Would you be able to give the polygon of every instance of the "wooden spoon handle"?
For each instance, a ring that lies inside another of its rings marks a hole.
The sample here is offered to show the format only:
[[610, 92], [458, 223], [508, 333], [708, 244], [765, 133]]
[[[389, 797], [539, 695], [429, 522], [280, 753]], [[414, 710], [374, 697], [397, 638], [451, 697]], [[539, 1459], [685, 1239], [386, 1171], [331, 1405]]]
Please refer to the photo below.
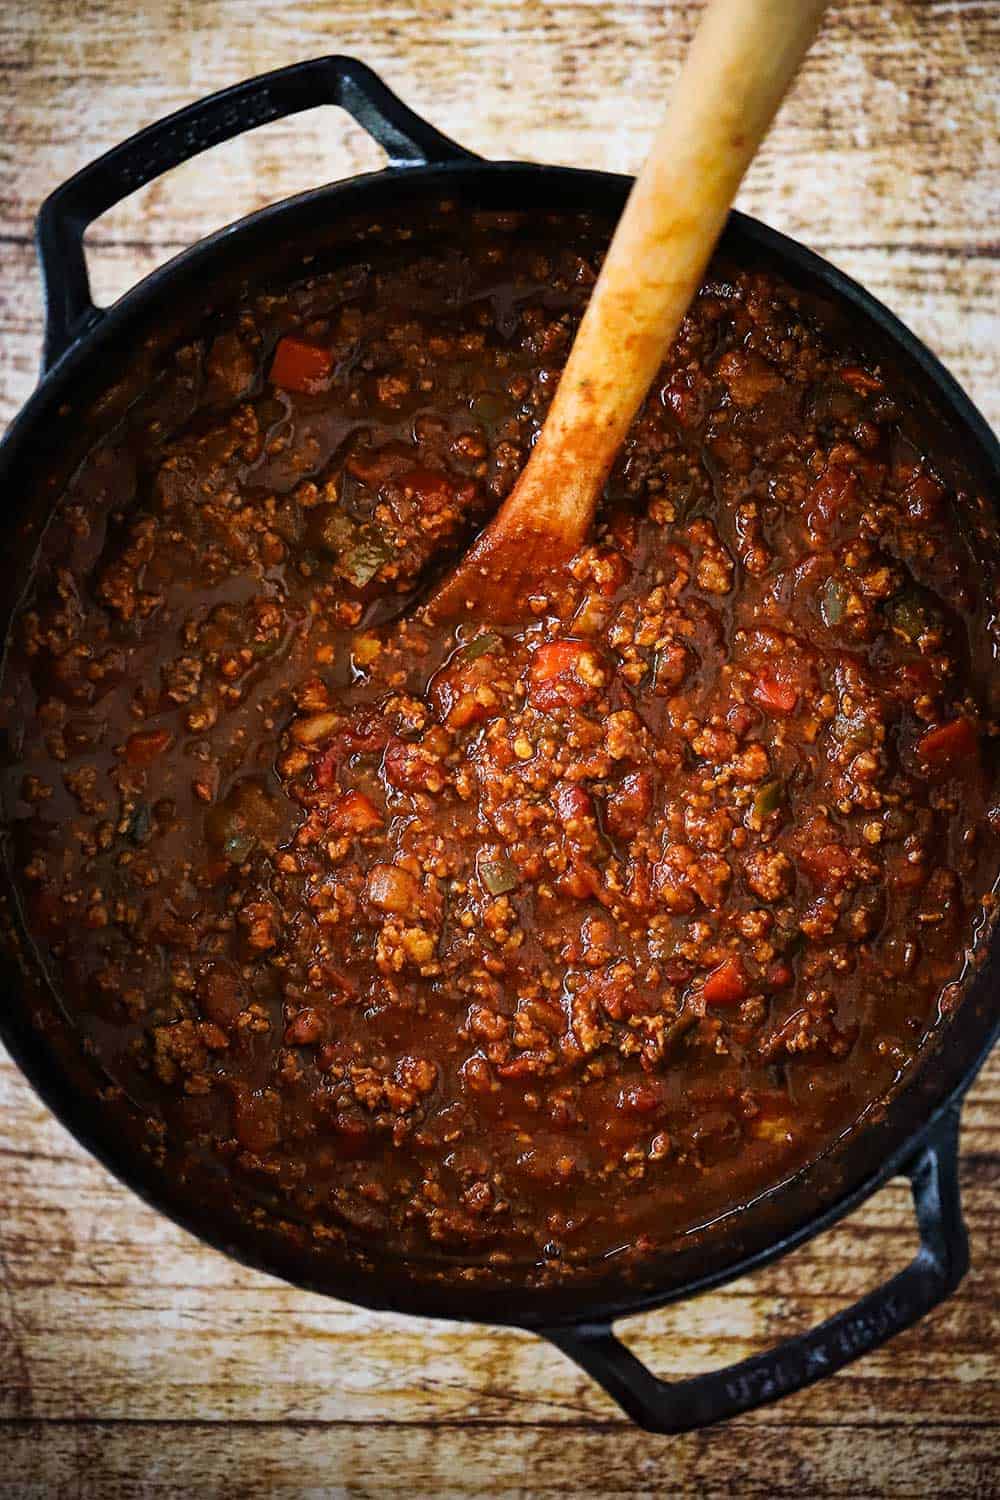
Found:
[[493, 613], [534, 575], [542, 583], [546, 565], [569, 557], [585, 536], [611, 464], [696, 291], [739, 184], [815, 34], [827, 0], [709, 0], [665, 116], [618, 225], [537, 443], [511, 495], [430, 605], [438, 614], [498, 583]]
[[[694, 296], [738, 188], [817, 29], [826, 0], [711, 0], [701, 21], [666, 114], [620, 220], [529, 466], [581, 464], [600, 487]], [[565, 514], [567, 498], [579, 508], [579, 537], [589, 525], [588, 496], [565, 485], [566, 471], [546, 492], [550, 503]], [[531, 503], [537, 519], [539, 495]]]

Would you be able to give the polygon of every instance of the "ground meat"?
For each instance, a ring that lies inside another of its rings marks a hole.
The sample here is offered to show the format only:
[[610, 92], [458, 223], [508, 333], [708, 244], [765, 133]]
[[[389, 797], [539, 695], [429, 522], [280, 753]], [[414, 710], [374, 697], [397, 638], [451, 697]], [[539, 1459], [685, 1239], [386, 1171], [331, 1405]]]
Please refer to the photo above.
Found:
[[775, 902], [790, 891], [793, 877], [793, 867], [787, 855], [782, 852], [768, 849], [756, 849], [748, 852], [744, 857], [743, 865], [746, 884], [752, 892], [768, 902]]
[[217, 1191], [254, 1223], [264, 1200], [321, 1239], [342, 1228], [404, 1251], [584, 1262], [628, 1242], [663, 1243], [777, 1183], [844, 1133], [914, 1056], [961, 964], [998, 866], [996, 730], [988, 695], [991, 529], [983, 528], [977, 565], [954, 521], [976, 498], [957, 495], [900, 422], [883, 375], [861, 351], [841, 349], [793, 291], [763, 272], [713, 267], [626, 442], [589, 541], [514, 627], [428, 623], [417, 604], [427, 578], [510, 489], [536, 438], [607, 239], [606, 226], [441, 211], [439, 249], [372, 238], [359, 265], [316, 263], [298, 284], [249, 293], [173, 354], [153, 384], [83, 464], [56, 511], [13, 628], [2, 691], [9, 755], [4, 808], [27, 921], [94, 1056], [169, 1138], [216, 1170]]

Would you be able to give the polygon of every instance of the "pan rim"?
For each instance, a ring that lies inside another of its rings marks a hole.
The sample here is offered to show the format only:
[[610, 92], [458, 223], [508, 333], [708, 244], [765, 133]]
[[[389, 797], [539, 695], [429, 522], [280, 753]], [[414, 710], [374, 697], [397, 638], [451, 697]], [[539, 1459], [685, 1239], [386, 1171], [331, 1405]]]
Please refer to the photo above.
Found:
[[[396, 1294], [377, 1287], [378, 1267], [349, 1290], [328, 1288], [269, 1259], [266, 1252], [245, 1251], [200, 1222], [197, 1211], [183, 1212], [143, 1179], [134, 1158], [116, 1150], [84, 1116], [100, 1112], [86, 1109], [74, 1089], [67, 1100], [63, 1070], [26, 1018], [5, 1006], [0, 1009], [0, 1033], [23, 1073], [61, 1123], [118, 1179], [148, 1203], [205, 1242], [242, 1262], [308, 1289], [342, 1297], [367, 1308], [534, 1327], [575, 1323], [582, 1317], [608, 1319], [661, 1306], [731, 1280], [773, 1260], [811, 1238], [863, 1202], [901, 1169], [970, 1085], [1000, 1032], [1000, 1018], [990, 1022], [958, 1078], [938, 1091], [929, 1109], [873, 1170], [762, 1249], [722, 1257], [719, 1265], [682, 1284], [622, 1294], [604, 1301], [588, 1300], [586, 1277], [573, 1289], [586, 1306], [563, 1312], [553, 1305], [551, 1287], [527, 1285], [502, 1306], [491, 1296], [488, 1310], [442, 1307], [442, 1295], [415, 1278]], [[358, 199], [391, 183], [404, 191], [439, 192], [488, 177], [523, 184], [534, 178], [623, 199], [632, 179], [615, 174], [527, 163], [460, 160], [423, 167], [389, 168], [308, 190], [245, 217], [196, 242], [148, 274], [81, 332], [41, 381], [0, 442], [0, 482], [11, 473], [40, 418], [59, 403], [80, 373], [134, 320], [148, 313], [178, 279], [210, 264], [214, 258], [273, 230], [274, 226], [337, 200]], [[1000, 444], [969, 397], [931, 351], [883, 304], [855, 280], [795, 240], [746, 215], [734, 211], [727, 226], [726, 239], [744, 243], [817, 282], [832, 300], [853, 306], [919, 369], [957, 426], [971, 438], [1000, 493]], [[785, 1194], [796, 1177], [770, 1186], [755, 1203]], [[442, 1272], [459, 1273], [463, 1263], [438, 1262]], [[536, 1313], [518, 1300], [520, 1296], [539, 1303]], [[453, 1283], [453, 1302], [462, 1302], [462, 1291]], [[982, 989], [983, 973], [972, 987]]]

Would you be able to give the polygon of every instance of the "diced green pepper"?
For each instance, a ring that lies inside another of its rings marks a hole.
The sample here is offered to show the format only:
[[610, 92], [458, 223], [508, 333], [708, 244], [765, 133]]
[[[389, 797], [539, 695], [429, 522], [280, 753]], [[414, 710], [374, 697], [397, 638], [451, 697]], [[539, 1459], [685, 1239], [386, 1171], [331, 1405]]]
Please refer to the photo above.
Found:
[[469, 404], [472, 414], [480, 420], [489, 424], [498, 423], [511, 413], [513, 403], [500, 393], [484, 390], [476, 393], [470, 400]]
[[234, 833], [224, 844], [221, 851], [224, 858], [232, 864], [243, 864], [255, 850], [257, 839], [247, 828]]
[[472, 641], [461, 648], [458, 654], [461, 662], [471, 662], [490, 652], [497, 650], [502, 644], [501, 637], [494, 633], [487, 632], [478, 636]]
[[356, 524], [340, 510], [330, 507], [322, 517], [318, 532], [314, 530], [314, 537], [331, 555], [341, 558], [347, 549], [355, 543], [358, 531]]
[[916, 643], [928, 628], [930, 623], [927, 610], [914, 592], [906, 592], [889, 602], [886, 608], [886, 612], [891, 628], [910, 643]]
[[205, 831], [207, 842], [219, 850], [223, 858], [234, 864], [243, 864], [256, 847], [257, 839], [243, 815], [234, 807], [224, 803], [210, 809], [206, 816]]
[[276, 635], [271, 635], [250, 643], [249, 649], [255, 659], [266, 659], [277, 651], [281, 643], [280, 637]]
[[152, 829], [152, 813], [148, 804], [144, 802], [138, 802], [135, 807], [130, 818], [127, 833], [131, 842], [137, 845], [142, 845], [147, 841]]
[[823, 621], [828, 626], [836, 626], [842, 621], [845, 611], [847, 592], [843, 583], [838, 578], [830, 576], [826, 581], [821, 594], [820, 605]]
[[519, 875], [513, 863], [506, 856], [493, 859], [481, 859], [478, 863], [478, 872], [483, 883], [490, 894], [494, 896], [499, 896], [515, 888], [519, 883]]
[[779, 780], [772, 780], [762, 785], [757, 792], [753, 804], [753, 811], [756, 818], [761, 821], [776, 811], [782, 802], [784, 794], [783, 783]]
[[663, 1048], [664, 1052], [685, 1037], [699, 1021], [699, 1016], [695, 1009], [684, 1007], [676, 1017], [667, 1024], [663, 1033]]
[[806, 945], [806, 936], [800, 928], [777, 928], [771, 940], [775, 948], [782, 952], [786, 959], [793, 957], [799, 953]]
[[838, 711], [831, 724], [831, 733], [834, 739], [848, 749], [855, 752], [860, 749], [870, 747], [873, 740], [873, 726], [867, 716], [863, 706], [859, 706], [852, 714], [846, 714], [842, 711]]
[[257, 781], [248, 779], [234, 786], [224, 801], [210, 808], [205, 815], [205, 839], [230, 863], [243, 864], [259, 845], [271, 847], [280, 829], [281, 815], [276, 803]]
[[311, 528], [311, 533], [317, 545], [334, 558], [337, 572], [358, 588], [365, 587], [395, 551], [379, 530], [369, 523], [359, 524], [334, 505], [318, 514]]
[[369, 583], [382, 566], [393, 554], [393, 549], [381, 535], [373, 531], [359, 535], [355, 541], [347, 547], [339, 560], [339, 571], [359, 589]]

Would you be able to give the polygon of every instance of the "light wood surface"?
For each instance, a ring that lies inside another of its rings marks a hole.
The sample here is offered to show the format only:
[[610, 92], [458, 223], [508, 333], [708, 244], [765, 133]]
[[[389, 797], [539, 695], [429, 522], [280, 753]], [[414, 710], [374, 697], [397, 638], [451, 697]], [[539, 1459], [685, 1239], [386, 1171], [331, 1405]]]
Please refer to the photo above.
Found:
[[[365, 1314], [237, 1268], [152, 1213], [96, 1166], [44, 1109], [10, 1063], [0, 1059], [0, 1496], [513, 1495], [996, 1495], [1000, 1418], [1000, 1056], [985, 1069], [965, 1108], [962, 1179], [975, 1265], [957, 1297], [916, 1330], [811, 1391], [722, 1428], [681, 1439], [653, 1438], [629, 1426], [609, 1401], [554, 1351], [519, 1333]], [[0, 424], [14, 414], [36, 378], [41, 314], [30, 239], [33, 211], [50, 187], [135, 128], [209, 90], [304, 56], [342, 50], [362, 57], [443, 130], [484, 154], [635, 171], [692, 31], [698, 6], [676, 0], [471, 0], [464, 5], [427, 0], [298, 0], [199, 0], [0, 0]], [[738, 200], [741, 206], [808, 242], [879, 293], [943, 358], [995, 426], [1000, 422], [996, 255], [999, 0], [849, 0], [835, 8]], [[100, 222], [88, 236], [97, 295], [105, 300], [203, 233], [289, 192], [378, 164], [378, 151], [334, 111], [267, 126], [150, 186]], [[903, 1186], [894, 1184], [838, 1229], [777, 1265], [697, 1302], [621, 1325], [627, 1340], [662, 1373], [686, 1374], [744, 1356], [830, 1313], [905, 1261], [915, 1241]]]

